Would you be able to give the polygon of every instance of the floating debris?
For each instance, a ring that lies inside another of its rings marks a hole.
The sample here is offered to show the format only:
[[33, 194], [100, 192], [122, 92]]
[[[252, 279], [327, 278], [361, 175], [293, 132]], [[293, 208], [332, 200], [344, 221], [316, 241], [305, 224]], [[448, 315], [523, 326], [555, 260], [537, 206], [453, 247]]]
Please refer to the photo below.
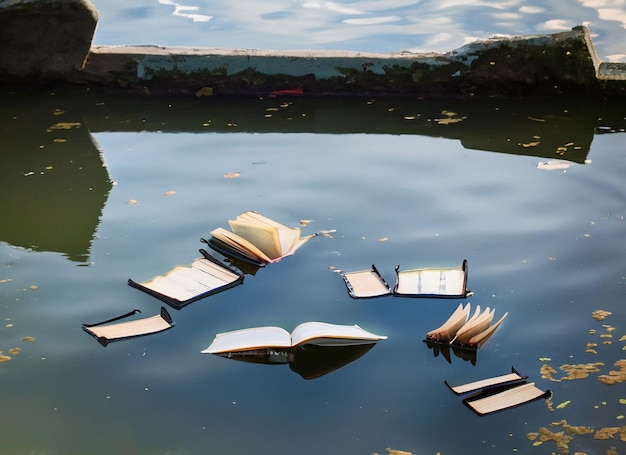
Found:
[[613, 313], [612, 312], [604, 310], [595, 310], [592, 314], [593, 319], [602, 320], [611, 315]]
[[313, 222], [313, 220], [307, 219], [303, 220], [300, 220], [300, 225], [305, 226], [306, 226], [312, 222]]
[[605, 384], [612, 385], [617, 383], [621, 383], [626, 381], [626, 359], [622, 359], [615, 362], [614, 366], [618, 368], [617, 370], [612, 370], [607, 374], [598, 376], [599, 381]]
[[540, 141], [530, 141], [532, 142], [524, 143], [519, 143], [519, 145], [525, 148], [534, 147], [538, 146], [540, 143]]
[[163, 194], [166, 196], [171, 196], [176, 194], [176, 191], [171, 190], [166, 192]]
[[225, 173], [221, 176], [225, 179], [231, 179], [238, 178], [242, 175], [241, 174], [240, 172], [228, 172], [226, 173]]
[[134, 205], [138, 204], [138, 201], [134, 199], [131, 199], [127, 201], [127, 204], [132, 205]]
[[34, 342], [35, 340], [35, 338], [31, 336], [24, 336], [22, 340], [25, 342]]
[[561, 403], [556, 406], [556, 409], [562, 409], [571, 404], [571, 400], [568, 400]]
[[572, 164], [566, 162], [553, 160], [549, 160], [551, 161], [543, 162], [539, 162], [537, 165], [537, 169], [546, 170], [563, 170], [568, 169], [571, 165]]
[[195, 95], [199, 98], [204, 96], [209, 97], [213, 96], [213, 88], [211, 87], [203, 87], [197, 91]]
[[384, 242], [388, 241], [388, 238], [386, 237], [381, 237], [383, 238], [379, 238], [378, 241], [380, 242]]
[[564, 364], [558, 368], [568, 374], [565, 376], [560, 379], [562, 380], [566, 380], [583, 379], [588, 377], [590, 373], [594, 373], [600, 371], [599, 367], [604, 366], [604, 363], [600, 362], [594, 362], [596, 363], [578, 364], [573, 365], [571, 364]]
[[68, 130], [73, 128], [77, 128], [81, 127], [81, 123], [75, 122], [59, 122], [49, 127], [49, 130]]

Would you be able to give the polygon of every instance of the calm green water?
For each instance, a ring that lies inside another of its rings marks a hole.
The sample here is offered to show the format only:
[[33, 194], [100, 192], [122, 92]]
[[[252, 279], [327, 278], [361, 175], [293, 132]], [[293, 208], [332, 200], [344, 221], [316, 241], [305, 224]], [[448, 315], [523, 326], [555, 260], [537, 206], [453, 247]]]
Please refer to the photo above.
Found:
[[[224, 454], [372, 454], [390, 448], [418, 454], [503, 453], [550, 453], [557, 450], [552, 441], [535, 448], [525, 435], [560, 420], [597, 429], [624, 425], [624, 384], [605, 385], [596, 378], [613, 370], [624, 354], [626, 274], [626, 160], [625, 107], [601, 103], [431, 100], [176, 100], [118, 99], [89, 93], [1, 94], [0, 131], [3, 141], [0, 175], [0, 351], [12, 359], [0, 364], [2, 453], [19, 454]], [[290, 226], [311, 218], [303, 233], [334, 229], [332, 238], [317, 236], [290, 258], [248, 274], [243, 285], [171, 312], [176, 326], [167, 332], [102, 346], [81, 330], [81, 323], [101, 321], [138, 307], [146, 317], [157, 313], [161, 302], [126, 285], [127, 278], [143, 280], [198, 257], [199, 239], [245, 210], [256, 210]], [[388, 337], [359, 359], [318, 379], [306, 381], [286, 367], [251, 364], [200, 354], [217, 332], [271, 324], [290, 329], [308, 320], [358, 325]], [[335, 268], [350, 271], [376, 266], [393, 283], [395, 267], [457, 266], [466, 257], [469, 262], [469, 286], [475, 294], [467, 300], [381, 298], [369, 300], [351, 300]], [[553, 411], [542, 401], [481, 418], [473, 414], [444, 386], [444, 379], [457, 384], [508, 372], [513, 365], [543, 389], [553, 390]], [[449, 362], [422, 343], [425, 333], [441, 324], [459, 303], [469, 302], [510, 316], [471, 363], [452, 354]], [[540, 366], [591, 363], [604, 363], [586, 379], [555, 382], [541, 378]], [[618, 438], [599, 442], [590, 435], [577, 435], [569, 445], [571, 452], [605, 453], [608, 447], [625, 447]], [[552, 159], [567, 159], [569, 169], [546, 171], [536, 165]], [[591, 318], [598, 308], [613, 312], [604, 321]], [[612, 344], [603, 344], [607, 326], [614, 327]], [[597, 342], [596, 354], [586, 352], [588, 342]], [[464, 119], [446, 125], [436, 119]], [[240, 172], [239, 178], [223, 178], [229, 172]]]

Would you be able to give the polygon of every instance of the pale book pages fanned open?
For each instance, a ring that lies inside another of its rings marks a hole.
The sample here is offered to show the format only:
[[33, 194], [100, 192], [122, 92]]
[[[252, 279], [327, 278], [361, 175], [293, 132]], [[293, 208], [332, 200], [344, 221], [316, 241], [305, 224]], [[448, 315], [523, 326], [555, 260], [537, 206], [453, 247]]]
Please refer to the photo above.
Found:
[[159, 315], [130, 321], [120, 322], [114, 322], [124, 318], [129, 317], [140, 311], [134, 310], [121, 316], [101, 322], [93, 324], [82, 324], [83, 330], [95, 337], [103, 347], [112, 341], [146, 335], [166, 330], [170, 328], [174, 325], [170, 315], [164, 307], [162, 307]]
[[284, 225], [253, 211], [248, 211], [237, 216], [235, 220], [228, 220], [232, 232], [220, 227], [211, 231], [211, 236], [209, 240], [201, 239], [215, 250], [227, 256], [261, 266], [270, 263], [274, 263], [287, 256], [292, 255], [307, 241], [317, 234], [302, 237], [300, 228], [292, 228]]
[[200, 250], [203, 257], [195, 260], [189, 265], [176, 266], [165, 274], [156, 276], [149, 280], [140, 283], [129, 278], [128, 284], [149, 294], [177, 309], [197, 300], [227, 289], [242, 283], [244, 278], [243, 273], [230, 268], [210, 255], [204, 250]]
[[481, 311], [480, 305], [477, 305], [472, 316], [469, 317], [471, 307], [468, 302], [464, 308], [461, 303], [450, 317], [438, 328], [427, 333], [424, 341], [429, 343], [448, 344], [461, 349], [476, 349], [486, 343], [509, 314], [505, 313], [495, 324], [491, 324], [496, 310], [488, 307]]

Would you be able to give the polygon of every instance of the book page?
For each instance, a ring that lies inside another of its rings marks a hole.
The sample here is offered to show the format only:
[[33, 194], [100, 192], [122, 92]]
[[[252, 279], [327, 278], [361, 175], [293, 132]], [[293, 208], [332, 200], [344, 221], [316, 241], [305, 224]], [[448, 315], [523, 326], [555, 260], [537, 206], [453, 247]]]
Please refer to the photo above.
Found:
[[299, 325], [294, 329], [291, 335], [293, 346], [306, 343], [331, 346], [334, 345], [344, 345], [370, 343], [387, 338], [387, 337], [374, 334], [363, 329], [356, 325], [339, 325], [320, 322], [307, 322]]
[[234, 352], [265, 348], [287, 348], [291, 347], [291, 335], [285, 330], [279, 327], [274, 327], [269, 326], [265, 327], [250, 328], [221, 333], [217, 334], [211, 345], [201, 352], [214, 354], [228, 352]]
[[390, 293], [390, 290], [375, 272], [371, 270], [367, 270], [363, 271], [343, 273], [344, 278], [349, 282], [355, 297], [373, 297], [385, 295]]
[[212, 277], [222, 282], [222, 284], [226, 284], [231, 283], [239, 279], [239, 275], [232, 271], [224, 267], [222, 267], [206, 259], [202, 258], [197, 260], [192, 263], [192, 267], [206, 274], [208, 280]]
[[466, 292], [463, 287], [465, 278], [465, 273], [458, 269], [419, 269], [415, 270], [400, 271], [398, 274], [398, 284], [396, 292], [402, 294], [449, 295], [462, 295]]
[[181, 301], [184, 301], [209, 291], [225, 284], [224, 280], [219, 277], [214, 276], [192, 267], [188, 266], [177, 266], [165, 274], [153, 278], [140, 284], [147, 288], [171, 298]]
[[250, 242], [236, 234], [228, 231], [222, 228], [218, 228], [210, 232], [212, 236], [221, 241], [235, 250], [249, 257], [265, 262], [271, 262], [274, 260]]
[[228, 223], [234, 233], [247, 240], [263, 251], [266, 255], [272, 259], [278, 258], [282, 256], [282, 251], [278, 232], [276, 228], [266, 225], [243, 222], [235, 220], [230, 220]]

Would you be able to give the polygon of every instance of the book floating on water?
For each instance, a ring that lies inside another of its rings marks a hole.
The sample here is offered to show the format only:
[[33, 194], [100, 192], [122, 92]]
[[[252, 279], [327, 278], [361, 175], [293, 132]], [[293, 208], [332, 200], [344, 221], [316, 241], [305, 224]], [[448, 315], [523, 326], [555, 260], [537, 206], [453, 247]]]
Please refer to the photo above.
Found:
[[174, 324], [171, 317], [165, 308], [161, 307], [160, 314], [151, 317], [143, 318], [131, 321], [119, 322], [114, 322], [129, 317], [141, 311], [136, 309], [128, 313], [102, 322], [91, 324], [82, 324], [83, 330], [96, 338], [101, 345], [106, 347], [109, 342], [160, 332], [171, 328]]
[[202, 257], [195, 260], [190, 265], [179, 265], [162, 275], [156, 276], [144, 282], [137, 282], [128, 278], [128, 284], [161, 300], [174, 308], [179, 309], [192, 302], [233, 287], [242, 283], [244, 278], [243, 273], [230, 268], [209, 254], [201, 248]]
[[399, 265], [395, 267], [396, 277], [396, 282], [392, 290], [373, 263], [370, 270], [342, 273], [341, 275], [348, 290], [349, 294], [352, 298], [368, 298], [389, 295], [404, 297], [439, 298], [464, 298], [472, 294], [467, 287], [468, 269], [467, 260], [464, 260], [460, 266], [444, 268], [424, 268], [401, 270]]
[[221, 333], [217, 334], [210, 346], [201, 352], [241, 361], [266, 364], [288, 364], [291, 369], [305, 379], [314, 379], [342, 367], [364, 355], [379, 341], [388, 338], [367, 331], [356, 325], [340, 325], [321, 322], [307, 322], [299, 325], [290, 333], [283, 328], [270, 326], [250, 328]]
[[466, 303], [465, 308], [461, 303], [445, 323], [438, 328], [427, 333], [424, 341], [448, 344], [453, 346], [472, 349], [476, 349], [486, 343], [496, 330], [502, 323], [509, 313], [505, 313], [495, 324], [491, 325], [496, 311], [487, 307], [482, 312], [479, 304], [477, 305], [472, 316], [470, 318], [470, 303]]
[[521, 376], [513, 367], [510, 374], [475, 381], [457, 386], [452, 386], [445, 380], [446, 385], [456, 394], [462, 394], [478, 390], [479, 391], [468, 396], [462, 400], [463, 404], [467, 406], [478, 415], [483, 415], [514, 407], [542, 398], [549, 398], [553, 393], [549, 390], [542, 390], [537, 387], [534, 382], [526, 382], [527, 376]]
[[298, 325], [291, 333], [282, 328], [270, 326], [250, 328], [221, 333], [217, 334], [210, 346], [201, 352], [215, 354], [230, 352], [237, 352], [268, 348], [289, 348], [300, 345], [309, 344], [324, 346], [340, 346], [366, 344], [375, 342], [388, 338], [367, 331], [356, 325], [340, 325], [321, 322], [307, 322]]
[[270, 263], [274, 263], [287, 256], [292, 255], [307, 241], [317, 234], [301, 237], [301, 229], [288, 227], [254, 211], [248, 211], [239, 215], [233, 220], [227, 221], [232, 231], [219, 227], [212, 231], [210, 240], [200, 239], [216, 251], [226, 256], [252, 263], [261, 266]]

